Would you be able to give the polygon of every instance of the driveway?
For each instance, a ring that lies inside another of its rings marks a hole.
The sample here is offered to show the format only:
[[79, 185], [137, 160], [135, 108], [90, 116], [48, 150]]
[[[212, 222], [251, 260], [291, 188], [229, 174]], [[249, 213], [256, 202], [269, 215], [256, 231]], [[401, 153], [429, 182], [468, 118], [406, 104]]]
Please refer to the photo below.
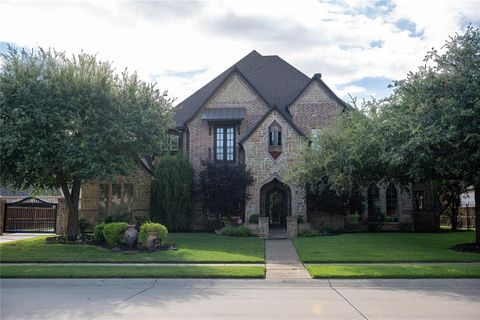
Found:
[[40, 236], [48, 235], [52, 235], [54, 234], [36, 233], [3, 233], [0, 237], [0, 243], [4, 243], [9, 242], [21, 240], [28, 239]]
[[53, 280], [5, 279], [1, 281], [1, 319], [206, 319], [409, 319], [477, 319], [480, 312], [480, 280], [288, 280], [183, 280], [179, 279], [161, 280], [150, 279], [74, 280]]

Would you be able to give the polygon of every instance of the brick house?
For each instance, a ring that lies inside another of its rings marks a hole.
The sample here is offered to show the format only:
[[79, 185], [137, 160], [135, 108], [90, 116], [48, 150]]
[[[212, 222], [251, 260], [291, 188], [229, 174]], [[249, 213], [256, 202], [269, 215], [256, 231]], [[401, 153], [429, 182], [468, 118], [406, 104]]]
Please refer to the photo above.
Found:
[[[350, 106], [339, 98], [322, 80], [321, 74], [315, 74], [310, 78], [277, 56], [265, 56], [253, 51], [187, 98], [178, 104], [175, 116], [176, 128], [171, 130], [170, 148], [187, 152], [197, 175], [204, 167], [203, 163], [210, 161], [221, 163], [245, 164], [251, 171], [255, 181], [246, 190], [250, 196], [246, 204], [242, 221], [248, 221], [252, 213], [269, 216], [269, 227], [286, 228], [287, 220], [292, 221], [301, 216], [315, 227], [344, 228], [346, 215], [309, 210], [305, 187], [285, 183], [285, 172], [301, 160], [300, 151], [311, 135], [320, 130], [334, 117], [348, 110]], [[145, 159], [138, 177], [127, 177], [115, 184], [101, 184], [94, 182], [82, 187], [82, 214], [88, 214], [92, 220], [109, 213], [119, 203], [130, 205], [132, 213], [142, 215], [148, 214], [149, 206], [148, 202], [149, 194], [151, 163]], [[386, 229], [398, 229], [401, 224], [409, 229], [413, 229], [413, 216], [415, 208], [425, 210], [428, 196], [423, 189], [406, 191], [396, 184], [380, 182], [364, 190], [365, 202], [361, 214], [362, 222], [367, 223], [371, 215], [380, 213], [389, 218], [390, 225]], [[199, 230], [204, 229], [205, 215], [197, 198], [192, 229]]]

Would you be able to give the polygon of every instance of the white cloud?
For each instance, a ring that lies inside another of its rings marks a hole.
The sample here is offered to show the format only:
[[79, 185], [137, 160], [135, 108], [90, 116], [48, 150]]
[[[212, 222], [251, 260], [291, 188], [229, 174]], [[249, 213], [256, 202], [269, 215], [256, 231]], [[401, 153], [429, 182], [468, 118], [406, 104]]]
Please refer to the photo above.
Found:
[[[401, 78], [419, 65], [428, 49], [441, 46], [447, 37], [462, 29], [466, 23], [480, 21], [479, 2], [451, 0], [439, 1], [405, 1], [397, 0], [390, 2], [348, 0], [344, 1], [201, 1], [80, 1], [31, 1], [0, 2], [0, 42], [10, 42], [23, 46], [53, 47], [73, 53], [82, 50], [98, 54], [100, 58], [114, 61], [118, 69], [126, 66], [137, 71], [145, 80], [156, 81], [160, 89], [169, 91], [171, 95], [183, 99], [255, 48], [261, 54], [277, 54], [310, 76], [321, 71], [326, 82], [334, 88], [344, 88], [338, 94], [372, 92], [369, 88], [359, 92], [361, 87], [347, 86], [350, 82], [367, 77]], [[398, 29], [397, 21], [403, 20], [415, 25], [418, 37], [413, 37], [411, 31]], [[207, 70], [198, 73], [194, 70]]]

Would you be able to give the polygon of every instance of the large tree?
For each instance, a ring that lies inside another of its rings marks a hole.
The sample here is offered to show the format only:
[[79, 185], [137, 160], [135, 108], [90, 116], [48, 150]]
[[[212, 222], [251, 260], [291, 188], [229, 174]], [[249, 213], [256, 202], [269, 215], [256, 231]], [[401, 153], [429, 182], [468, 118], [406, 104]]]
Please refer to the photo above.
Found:
[[404, 80], [395, 82], [393, 95], [384, 100], [372, 104], [363, 112], [356, 110], [342, 115], [323, 131], [320, 137], [314, 138], [311, 146], [305, 151], [305, 163], [296, 171], [305, 180], [317, 180], [323, 176], [327, 177], [332, 186], [338, 190], [344, 190], [382, 178], [395, 180], [403, 183], [416, 182], [427, 182], [434, 186], [445, 185], [450, 181], [463, 185], [475, 185], [477, 244], [480, 248], [480, 37], [479, 28], [468, 27], [464, 34], [456, 35], [448, 40], [441, 51], [433, 50], [427, 54], [424, 65], [415, 72], [410, 72]]
[[78, 232], [78, 208], [81, 183], [98, 178], [102, 180], [130, 173], [138, 164], [141, 156], [156, 152], [170, 123], [171, 101], [151, 85], [139, 80], [136, 74], [125, 71], [117, 73], [109, 62], [99, 61], [96, 56], [84, 53], [71, 56], [52, 50], [39, 49], [28, 51], [9, 47], [8, 52], [0, 55], [2, 63], [0, 73], [0, 176], [3, 182], [22, 188], [61, 188], [69, 209], [68, 226], [68, 237], [75, 237]]

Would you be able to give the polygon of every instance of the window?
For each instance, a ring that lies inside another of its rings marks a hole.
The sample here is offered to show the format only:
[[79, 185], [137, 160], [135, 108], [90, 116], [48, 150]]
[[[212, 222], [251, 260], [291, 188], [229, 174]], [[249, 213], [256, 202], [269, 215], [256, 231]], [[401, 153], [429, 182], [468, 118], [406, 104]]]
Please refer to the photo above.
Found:
[[99, 219], [102, 219], [109, 215], [123, 215], [132, 213], [133, 205], [133, 184], [127, 183], [113, 183], [111, 184], [100, 184], [99, 189]]
[[167, 135], [163, 141], [162, 139], [161, 148], [164, 151], [178, 151], [179, 149], [179, 135], [173, 134], [167, 134]]
[[269, 126], [268, 131], [268, 151], [271, 156], [275, 159], [279, 157], [282, 152], [282, 130], [280, 125], [275, 121]]
[[397, 215], [398, 209], [398, 201], [397, 192], [396, 188], [394, 184], [390, 184], [387, 189], [386, 192], [386, 199], [387, 217], [394, 217], [394, 219]]
[[380, 206], [379, 189], [376, 184], [371, 184], [369, 188], [368, 189], [368, 217], [370, 221], [376, 221], [380, 213]]
[[215, 126], [215, 161], [222, 162], [226, 161], [230, 162], [235, 160], [235, 128], [232, 124], [227, 126]]
[[423, 210], [424, 208], [424, 192], [422, 191], [416, 191], [414, 195], [415, 207], [416, 210]]

